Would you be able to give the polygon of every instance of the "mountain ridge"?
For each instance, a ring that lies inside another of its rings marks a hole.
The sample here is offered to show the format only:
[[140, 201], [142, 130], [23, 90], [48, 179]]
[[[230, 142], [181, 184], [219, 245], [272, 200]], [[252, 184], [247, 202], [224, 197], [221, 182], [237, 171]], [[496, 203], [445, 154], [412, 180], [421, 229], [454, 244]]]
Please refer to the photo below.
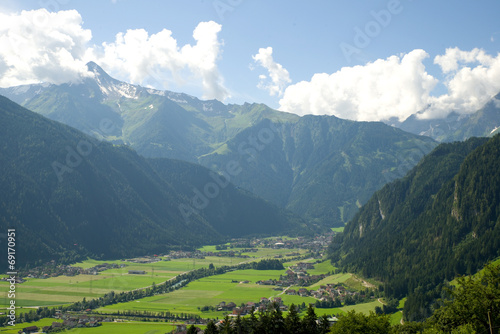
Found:
[[[78, 85], [50, 85], [24, 103], [25, 107], [99, 138], [117, 144], [127, 144], [145, 157], [178, 159], [199, 164], [222, 173], [230, 161], [237, 161], [244, 171], [232, 179], [236, 185], [320, 225], [340, 226], [347, 222], [372, 193], [387, 182], [403, 175], [437, 144], [433, 140], [394, 129], [379, 122], [357, 122], [340, 119], [334, 116], [300, 116], [275, 110], [261, 104], [226, 105], [216, 100], [204, 101], [182, 93], [163, 92], [129, 84], [113, 79], [94, 63], [90, 63], [89, 67], [93, 74]], [[364, 185], [354, 181], [358, 178], [364, 180]], [[373, 162], [374, 169], [367, 166]], [[341, 192], [348, 194], [344, 199]]]
[[[88, 256], [112, 258], [134, 256], [209, 243], [222, 242], [231, 237], [301, 231], [307, 234], [307, 225], [300, 218], [228, 183], [219, 189], [217, 196], [210, 197], [210, 205], [191, 214], [188, 221], [180, 208], [190, 204], [194, 187], [200, 189], [214, 181], [208, 169], [183, 162], [169, 162], [163, 167], [139, 155], [129, 147], [96, 140], [68, 126], [49, 120], [18, 105], [4, 97], [0, 97], [0, 136], [2, 143], [0, 151], [0, 225], [5, 230], [14, 226], [22, 246], [19, 250], [18, 265], [57, 258], [65, 262]], [[183, 170], [183, 187], [167, 179], [179, 179], [178, 170]]]
[[472, 137], [490, 137], [494, 135], [500, 127], [500, 93], [494, 96], [483, 106], [478, 110], [473, 113], [467, 114], [460, 114], [455, 111], [451, 111], [445, 118], [431, 119], [420, 119], [419, 116], [423, 111], [412, 115], [402, 122], [387, 122], [390, 124], [412, 133], [428, 136], [440, 142], [445, 142], [462, 141]]

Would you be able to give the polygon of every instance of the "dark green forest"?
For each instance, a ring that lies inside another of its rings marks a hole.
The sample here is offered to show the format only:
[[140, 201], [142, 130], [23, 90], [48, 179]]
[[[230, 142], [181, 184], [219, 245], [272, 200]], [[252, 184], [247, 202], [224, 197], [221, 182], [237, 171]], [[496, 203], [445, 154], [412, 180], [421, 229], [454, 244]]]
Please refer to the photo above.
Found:
[[384, 292], [387, 298], [401, 298], [408, 295], [404, 311], [405, 320], [420, 321], [430, 317], [435, 300], [441, 296], [445, 283], [452, 280], [458, 275], [473, 274], [488, 261], [500, 256], [500, 135], [488, 140], [473, 138], [465, 142], [442, 144], [427, 156], [405, 177], [389, 184], [375, 194], [346, 227], [343, 234], [338, 236], [330, 246], [329, 252], [331, 260], [345, 271], [359, 273], [366, 277], [374, 277], [384, 282]]

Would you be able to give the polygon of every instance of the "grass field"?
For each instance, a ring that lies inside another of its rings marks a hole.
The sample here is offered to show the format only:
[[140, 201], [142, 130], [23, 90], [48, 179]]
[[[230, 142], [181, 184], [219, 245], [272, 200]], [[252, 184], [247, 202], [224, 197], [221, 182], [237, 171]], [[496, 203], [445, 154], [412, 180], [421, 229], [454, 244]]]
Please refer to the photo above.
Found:
[[322, 261], [324, 262], [314, 264], [314, 269], [310, 269], [306, 271], [311, 275], [315, 275], [324, 274], [329, 272], [333, 273], [337, 269], [331, 264], [329, 260]]
[[[152, 263], [137, 263], [129, 261], [109, 261], [87, 260], [73, 266], [88, 268], [104, 263], [125, 264], [122, 268], [109, 269], [94, 275], [61, 276], [45, 279], [29, 279], [24, 283], [16, 285], [16, 306], [24, 307], [17, 312], [28, 311], [28, 307], [41, 306], [57, 306], [91, 298], [99, 297], [110, 291], [121, 292], [150, 286], [154, 283], [159, 284], [180, 274], [191, 270], [207, 267], [211, 264], [215, 266], [233, 265], [281, 255], [285, 260], [288, 254], [300, 251], [296, 249], [281, 249], [259, 248], [257, 252], [247, 253], [250, 258], [220, 257], [207, 257], [203, 259], [177, 259]], [[222, 301], [240, 304], [250, 302], [259, 302], [261, 297], [271, 298], [279, 295], [286, 305], [315, 303], [315, 298], [287, 295], [271, 286], [259, 285], [255, 283], [260, 280], [277, 279], [286, 272], [283, 270], [238, 270], [215, 276], [207, 277], [191, 282], [183, 288], [167, 294], [158, 295], [137, 300], [108, 306], [97, 310], [98, 312], [133, 311], [140, 310], [156, 312], [168, 311], [175, 314], [186, 313], [198, 315], [204, 318], [223, 318], [227, 312], [201, 312], [200, 308], [204, 306], [216, 306]], [[107, 333], [112, 332], [129, 333], [164, 333], [173, 329], [172, 325], [161, 323], [106, 323], [101, 327], [93, 329], [83, 329], [84, 333]], [[343, 283], [354, 288], [362, 288], [362, 281], [350, 274], [335, 274], [307, 288], [316, 289], [321, 285], [329, 283]], [[367, 313], [379, 304], [376, 302], [335, 309], [317, 309], [318, 314], [339, 314], [352, 309]], [[315, 268], [307, 271], [312, 275], [331, 273], [337, 269], [327, 261], [314, 264]], [[7, 292], [8, 282], [0, 282], [0, 294], [5, 296], [0, 302], [0, 307], [8, 305]], [[129, 275], [128, 270], [144, 270], [146, 275]], [[203, 250], [214, 251], [216, 246], [205, 246]], [[284, 262], [285, 268], [298, 261]], [[300, 262], [315, 262], [315, 259], [307, 259]], [[77, 329], [68, 332], [75, 333], [82, 331]], [[251, 283], [239, 283], [247, 280]], [[46, 319], [50, 324], [53, 319]], [[300, 254], [306, 254], [303, 249]]]
[[[285, 255], [298, 250], [282, 249], [259, 248], [257, 252], [253, 252], [246, 254], [251, 258], [221, 257], [214, 256], [201, 259], [177, 259], [152, 263], [137, 263], [119, 260], [109, 261], [87, 260], [73, 265], [86, 269], [105, 263], [125, 264], [124, 268], [108, 269], [96, 275], [59, 276], [45, 279], [29, 279], [24, 283], [16, 285], [16, 305], [20, 307], [49, 306], [57, 306], [72, 303], [87, 298], [98, 298], [111, 291], [119, 292], [128, 291], [161, 283], [184, 272], [209, 266], [211, 264], [217, 266], [230, 266], [245, 262], [255, 261], [261, 258], [271, 258], [277, 255]], [[4, 296], [0, 301], [0, 308], [8, 306], [7, 292], [9, 288], [9, 282], [0, 281], [0, 296]], [[129, 275], [128, 270], [146, 270], [146, 275]], [[215, 250], [215, 246], [205, 246], [206, 250]]]
[[317, 308], [315, 310], [318, 317], [322, 316], [323, 314], [332, 315], [338, 315], [346, 313], [352, 310], [366, 314], [369, 314], [372, 310], [374, 313], [376, 305], [377, 306], [381, 306], [381, 304], [376, 300], [371, 302], [367, 303], [345, 306], [340, 308], [333, 308], [329, 309]]
[[[204, 259], [184, 259], [158, 262], [149, 264], [141, 264], [123, 261], [103, 261], [89, 260], [74, 265], [85, 268], [89, 268], [105, 262], [126, 264], [126, 267], [106, 270], [97, 275], [60, 276], [44, 279], [29, 279], [24, 283], [16, 285], [16, 305], [24, 307], [59, 305], [79, 301], [85, 298], [94, 298], [99, 297], [110, 291], [120, 292], [127, 291], [149, 286], [154, 283], [158, 284], [189, 270], [205, 267], [212, 263], [216, 266], [241, 262], [242, 259], [212, 257]], [[0, 300], [0, 307], [6, 307], [9, 302], [7, 298], [8, 282], [0, 281], [0, 295], [5, 297]], [[146, 270], [146, 275], [129, 275], [128, 270]]]
[[[287, 295], [272, 289], [275, 287], [254, 284], [257, 280], [278, 279], [284, 270], [268, 270], [264, 271], [252, 270], [239, 270], [220, 275], [208, 277], [192, 282], [182, 289], [166, 294], [145, 298], [138, 300], [104, 307], [97, 310], [99, 312], [108, 312], [145, 310], [155, 312], [169, 311], [176, 314], [187, 313], [200, 316], [204, 318], [223, 318], [227, 312], [202, 312], [197, 308], [205, 306], [217, 306], [221, 301], [232, 302], [238, 305], [249, 302], [259, 302], [261, 297], [269, 298], [279, 296], [286, 305], [295, 304], [295, 305], [315, 303], [316, 299], [309, 297], [302, 297], [295, 295]], [[318, 314], [339, 314], [354, 309], [360, 312], [367, 313], [374, 310], [376, 306], [381, 306], [378, 301], [333, 309], [317, 309]], [[325, 283], [343, 283], [353, 279], [353, 274], [335, 274], [307, 288], [314, 289]], [[247, 284], [238, 283], [245, 280], [251, 281]], [[323, 269], [330, 270], [326, 264]]]
[[[243, 262], [253, 261], [257, 258], [248, 259], [224, 257], [207, 257], [203, 259], [176, 259], [169, 261], [161, 261], [153, 263], [137, 263], [125, 261], [109, 261], [87, 260], [73, 265], [78, 267], [89, 268], [104, 263], [126, 264], [124, 268], [108, 269], [96, 275], [61, 276], [44, 279], [29, 279], [24, 283], [16, 285], [16, 305], [22, 307], [47, 306], [53, 306], [71, 303], [87, 298], [94, 298], [103, 296], [107, 292], [113, 291], [117, 292], [128, 291], [152, 285], [153, 283], [158, 284], [187, 271], [207, 267], [212, 263], [216, 266], [233, 265]], [[0, 295], [5, 297], [0, 299], [0, 307], [8, 306], [7, 292], [9, 288], [9, 282], [0, 281]], [[251, 255], [256, 255], [269, 257], [273, 254], [271, 249], [264, 249]], [[129, 275], [128, 270], [146, 270], [146, 275]], [[277, 253], [284, 253], [283, 250], [273, 250]]]
[[[160, 312], [167, 311], [174, 313], [187, 313], [199, 315], [203, 317], [221, 317], [224, 313], [220, 312], [202, 313], [197, 307], [218, 305], [221, 301], [232, 302], [238, 304], [250, 302], [259, 302], [261, 297], [268, 298], [279, 295], [286, 304], [315, 303], [315, 298], [285, 295], [280, 291], [273, 290], [274, 287], [255, 284], [258, 280], [279, 279], [280, 275], [284, 274], [285, 270], [238, 270], [219, 275], [205, 278], [189, 283], [186, 287], [168, 294], [146, 298], [136, 301], [108, 306], [98, 310], [104, 312], [110, 312], [128, 310], [144, 310]], [[351, 278], [351, 274], [338, 274], [327, 278], [317, 284], [324, 284], [334, 282], [343, 282]], [[328, 261], [315, 265], [314, 274], [326, 273], [335, 269]], [[241, 282], [246, 280], [251, 282], [247, 284], [233, 282]]]
[[401, 323], [401, 321], [403, 317], [403, 315], [401, 311], [399, 311], [391, 315], [390, 320], [391, 324], [396, 324]]
[[[79, 301], [85, 298], [94, 298], [99, 297], [110, 291], [116, 292], [133, 290], [137, 288], [151, 285], [154, 282], [159, 283], [167, 280], [177, 275], [178, 272], [171, 271], [167, 272], [155, 271], [154, 275], [129, 275], [126, 273], [114, 272], [104, 272], [99, 275], [79, 275], [71, 277], [66, 276], [62, 276], [45, 279], [29, 279], [24, 283], [16, 285], [16, 305], [24, 307], [36, 306], [59, 305]], [[0, 282], [0, 293], [6, 296], [8, 288], [8, 282]], [[5, 307], [9, 301], [5, 298], [0, 301], [0, 306]]]
[[[224, 300], [226, 303], [233, 302], [238, 305], [248, 302], [259, 302], [261, 297], [269, 298], [280, 293], [279, 291], [274, 291], [272, 286], [257, 285], [255, 282], [259, 280], [276, 279], [285, 271], [268, 270], [264, 271], [252, 270], [239, 270], [220, 275], [208, 277], [192, 282], [183, 288], [170, 293], [146, 298], [130, 302], [113, 305], [98, 309], [99, 312], [119, 311], [128, 310], [146, 310], [156, 312], [169, 311], [173, 313], [186, 313], [195, 314], [205, 317], [220, 317], [224, 315], [221, 312], [203, 313], [197, 307], [210, 306], [215, 306]], [[239, 283], [246, 280], [251, 282], [247, 284]], [[236, 280], [238, 283], [231, 283]]]
[[130, 322], [116, 323], [112, 323], [104, 323], [100, 326], [95, 328], [89, 328], [81, 329], [75, 328], [64, 332], [64, 333], [81, 334], [107, 334], [111, 333], [130, 334], [136, 334], [140, 333], [145, 334], [159, 334], [168, 333], [177, 328], [176, 326], [170, 323], [152, 322]]

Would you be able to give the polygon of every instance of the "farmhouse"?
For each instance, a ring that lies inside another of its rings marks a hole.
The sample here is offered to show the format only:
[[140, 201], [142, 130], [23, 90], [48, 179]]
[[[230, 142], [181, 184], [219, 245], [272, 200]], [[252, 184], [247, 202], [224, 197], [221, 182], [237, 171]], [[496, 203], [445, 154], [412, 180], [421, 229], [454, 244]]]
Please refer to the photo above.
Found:
[[304, 288], [300, 288], [298, 291], [298, 294], [301, 296], [308, 296], [309, 294], [308, 290]]

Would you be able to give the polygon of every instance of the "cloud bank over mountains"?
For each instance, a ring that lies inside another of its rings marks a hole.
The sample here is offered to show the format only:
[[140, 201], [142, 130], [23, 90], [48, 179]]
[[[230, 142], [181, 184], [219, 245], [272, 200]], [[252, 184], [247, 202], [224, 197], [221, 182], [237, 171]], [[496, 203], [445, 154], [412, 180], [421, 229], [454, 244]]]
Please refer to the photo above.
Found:
[[418, 49], [403, 55], [380, 59], [362, 66], [346, 67], [332, 74], [322, 73], [313, 75], [310, 81], [302, 81], [287, 87], [280, 102], [280, 109], [286, 111], [298, 114], [334, 115], [341, 118], [362, 121], [371, 121], [388, 120], [395, 117], [402, 121], [411, 115], [420, 112], [419, 117], [428, 119], [445, 117], [449, 112], [470, 113], [477, 111], [493, 96], [500, 92], [500, 53], [496, 57], [486, 54], [482, 49], [474, 49], [470, 51], [463, 51], [457, 48], [448, 48], [444, 55], [439, 55], [434, 58], [434, 63], [440, 67], [445, 79], [441, 82], [447, 89], [447, 93], [436, 96], [431, 93], [441, 81], [427, 73], [423, 61], [430, 56], [424, 50]]
[[[223, 50], [223, 43], [219, 36], [223, 26], [213, 21], [201, 22], [193, 30], [193, 44], [179, 45], [171, 30], [164, 29], [156, 33], [151, 33], [143, 29], [128, 30], [117, 34], [114, 41], [96, 45], [92, 41], [92, 31], [84, 28], [81, 15], [75, 10], [49, 12], [43, 9], [7, 14], [0, 13], [0, 87], [45, 82], [59, 84], [67, 82], [78, 82], [81, 78], [92, 74], [87, 72], [86, 63], [93, 60], [111, 75], [123, 81], [166, 90], [171, 84], [196, 86], [202, 93], [202, 98], [224, 100], [230, 97], [229, 89], [225, 87], [223, 75], [219, 71], [218, 66]], [[362, 121], [378, 121], [396, 118], [402, 121], [418, 111], [421, 118], [437, 118], [446, 116], [452, 110], [461, 113], [470, 113], [476, 111], [493, 96], [500, 92], [500, 54], [490, 55], [480, 48], [466, 51], [455, 48], [446, 49], [444, 54], [436, 56], [432, 59], [442, 73], [439, 79], [427, 72], [424, 62], [432, 57], [425, 51], [421, 49], [356, 66], [342, 68], [334, 73], [316, 73], [309, 80], [292, 83], [289, 72], [273, 58], [273, 47], [261, 48], [253, 56], [253, 68], [261, 67], [267, 72], [259, 75], [257, 86], [278, 99], [281, 110], [298, 114], [334, 115], [341, 118]]]
[[192, 35], [197, 44], [179, 47], [170, 30], [165, 29], [155, 34], [149, 35], [147, 31], [143, 29], [129, 30], [125, 33], [117, 33], [115, 42], [109, 44], [105, 43], [101, 47], [95, 47], [89, 50], [93, 59], [111, 74], [131, 83], [164, 87], [169, 85], [164, 78], [172, 77], [176, 83], [181, 84], [200, 81], [203, 89], [203, 98], [225, 100], [229, 95], [228, 90], [224, 87], [222, 78], [218, 70], [216, 63], [220, 56], [222, 43], [218, 39], [217, 35], [221, 30], [222, 26], [212, 21], [199, 23]]
[[218, 34], [221, 30], [221, 25], [212, 21], [199, 23], [192, 33], [196, 44], [179, 46], [171, 31], [166, 29], [151, 35], [143, 29], [128, 30], [117, 34], [114, 42], [108, 43], [99, 46], [91, 44], [92, 35], [91, 31], [82, 27], [83, 23], [82, 17], [76, 10], [62, 11], [52, 13], [42, 9], [12, 14], [0, 14], [0, 87], [43, 82], [58, 84], [66, 82], [77, 82], [83, 77], [90, 75], [85, 65], [90, 61], [95, 61], [111, 74], [119, 79], [146, 86], [153, 85], [157, 88], [167, 89], [169, 80], [181, 84], [199, 82], [203, 92], [203, 98], [225, 100], [230, 94], [223, 84], [223, 79], [218, 71], [217, 64], [222, 51], [222, 43], [218, 38]]

